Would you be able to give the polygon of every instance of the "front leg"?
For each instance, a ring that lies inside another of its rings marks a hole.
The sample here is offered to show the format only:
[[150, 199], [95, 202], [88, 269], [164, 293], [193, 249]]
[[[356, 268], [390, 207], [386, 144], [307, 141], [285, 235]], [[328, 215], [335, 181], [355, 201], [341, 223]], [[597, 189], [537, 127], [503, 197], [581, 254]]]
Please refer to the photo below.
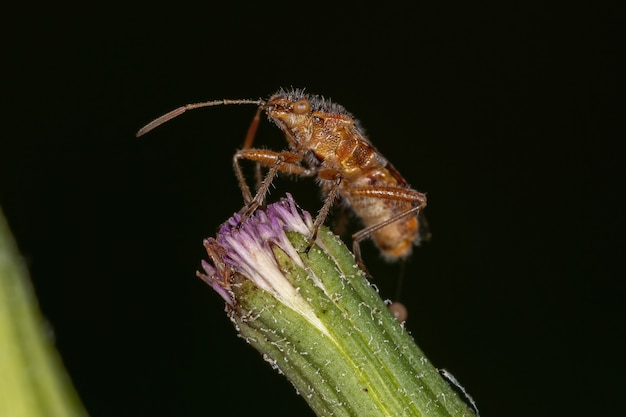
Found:
[[[245, 207], [239, 212], [243, 214], [242, 221], [248, 217], [265, 201], [265, 197], [273, 180], [279, 172], [281, 172], [308, 177], [316, 175], [317, 171], [316, 169], [307, 168], [301, 165], [303, 156], [288, 151], [274, 152], [276, 151], [257, 149], [243, 149], [236, 152], [233, 158], [233, 166], [243, 196]], [[256, 162], [257, 164], [268, 168], [269, 170], [253, 197], [242, 170], [241, 159]]]

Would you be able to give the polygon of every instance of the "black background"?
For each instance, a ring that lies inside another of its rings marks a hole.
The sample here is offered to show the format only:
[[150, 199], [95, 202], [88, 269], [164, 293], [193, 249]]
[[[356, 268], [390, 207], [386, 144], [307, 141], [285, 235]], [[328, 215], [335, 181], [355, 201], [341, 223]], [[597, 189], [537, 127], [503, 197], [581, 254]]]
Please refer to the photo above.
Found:
[[[374, 143], [415, 188], [428, 194], [432, 242], [417, 250], [404, 269], [402, 300], [409, 308], [408, 328], [435, 366], [448, 368], [474, 397], [483, 416], [618, 414], [623, 405], [625, 286], [621, 254], [623, 249], [622, 160], [623, 74], [617, 65], [625, 50], [618, 40], [623, 11], [612, 6], [565, 6], [421, 2], [411, 6], [315, 3], [210, 5], [200, 7], [180, 4], [134, 6], [35, 4], [32, 9], [7, 11], [5, 32], [4, 133], [0, 150], [0, 202], [29, 267], [41, 307], [52, 327], [62, 358], [91, 416], [203, 416], [226, 404], [229, 415], [269, 414], [283, 416], [313, 415], [291, 386], [236, 334], [224, 313], [222, 300], [193, 275], [204, 256], [201, 242], [243, 204], [231, 166], [232, 154], [241, 144], [255, 107], [221, 107], [192, 111], [138, 140], [133, 135], [145, 122], [182, 104], [210, 99], [267, 97], [281, 87], [302, 87], [342, 104], [360, 120]], [[367, 242], [363, 254], [384, 298], [393, 298], [401, 267], [385, 263]], [[277, 180], [272, 200], [290, 191], [304, 209], [315, 212], [322, 204], [314, 181]], [[265, 121], [257, 136], [258, 145], [281, 150], [286, 144], [277, 129]]]

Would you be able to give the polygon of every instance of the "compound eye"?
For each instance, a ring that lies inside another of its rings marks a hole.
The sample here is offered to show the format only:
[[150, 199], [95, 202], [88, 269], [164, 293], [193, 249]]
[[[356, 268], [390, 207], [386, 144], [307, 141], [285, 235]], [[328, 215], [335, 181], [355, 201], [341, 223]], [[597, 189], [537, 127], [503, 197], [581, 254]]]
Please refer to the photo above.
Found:
[[304, 114], [308, 112], [311, 108], [310, 102], [305, 99], [303, 99], [298, 101], [293, 104], [293, 112], [296, 114]]

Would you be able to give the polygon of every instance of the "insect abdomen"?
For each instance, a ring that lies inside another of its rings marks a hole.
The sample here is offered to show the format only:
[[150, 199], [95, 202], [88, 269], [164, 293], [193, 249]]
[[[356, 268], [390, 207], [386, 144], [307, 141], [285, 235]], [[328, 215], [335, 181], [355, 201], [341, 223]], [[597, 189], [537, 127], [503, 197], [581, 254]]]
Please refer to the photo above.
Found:
[[[342, 193], [358, 217], [360, 217], [365, 228], [373, 227], [412, 209], [413, 205], [409, 202], [395, 199], [391, 195], [385, 198], [364, 196], [358, 195], [358, 189], [372, 189], [373, 187], [395, 185], [395, 180], [385, 176], [390, 182], [377, 181], [375, 176], [364, 176], [360, 179], [350, 184], [350, 192]], [[400, 218], [386, 226], [372, 232], [371, 236], [376, 245], [387, 260], [392, 261], [407, 257], [411, 254], [413, 244], [417, 241], [419, 234], [419, 225], [417, 214], [413, 213]]]

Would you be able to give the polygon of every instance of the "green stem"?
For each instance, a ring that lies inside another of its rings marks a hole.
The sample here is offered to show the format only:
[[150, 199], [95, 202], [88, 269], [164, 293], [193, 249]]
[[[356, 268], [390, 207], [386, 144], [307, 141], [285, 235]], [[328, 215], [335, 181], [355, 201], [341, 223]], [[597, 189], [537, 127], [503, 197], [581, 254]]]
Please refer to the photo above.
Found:
[[300, 258], [297, 262], [277, 246], [273, 246], [274, 256], [285, 276], [311, 308], [317, 320], [313, 320], [282, 303], [250, 281], [245, 280], [232, 287], [237, 303], [229, 309], [231, 318], [243, 337], [263, 354], [270, 363], [284, 373], [318, 416], [474, 416], [471, 412], [421, 351], [404, 328], [387, 309], [383, 301], [356, 265], [353, 256], [338, 238], [322, 226], [315, 245], [307, 251], [308, 239], [294, 231], [286, 234]]

